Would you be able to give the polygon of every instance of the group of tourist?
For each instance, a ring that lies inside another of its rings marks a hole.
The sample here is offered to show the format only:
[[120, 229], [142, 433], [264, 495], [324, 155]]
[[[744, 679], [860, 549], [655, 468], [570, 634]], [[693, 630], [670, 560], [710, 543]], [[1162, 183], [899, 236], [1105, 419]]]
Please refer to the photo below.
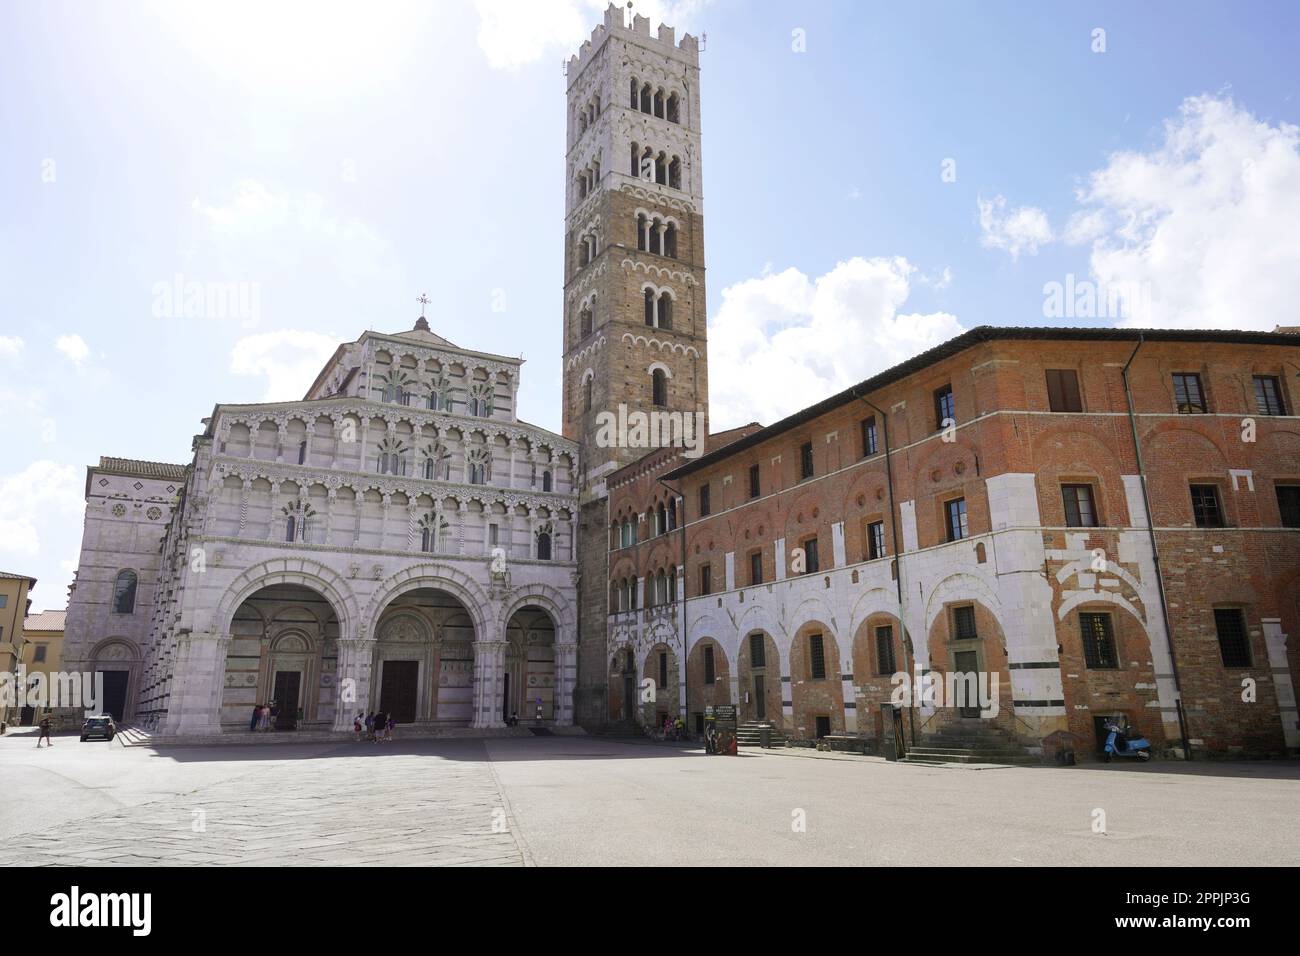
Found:
[[354, 720], [354, 739], [359, 742], [363, 739], [377, 742], [384, 741], [391, 741], [396, 722], [394, 716], [381, 711], [366, 714], [358, 712]]
[[276, 701], [272, 701], [268, 704], [258, 704], [254, 706], [250, 721], [250, 732], [275, 730], [279, 712], [279, 707]]

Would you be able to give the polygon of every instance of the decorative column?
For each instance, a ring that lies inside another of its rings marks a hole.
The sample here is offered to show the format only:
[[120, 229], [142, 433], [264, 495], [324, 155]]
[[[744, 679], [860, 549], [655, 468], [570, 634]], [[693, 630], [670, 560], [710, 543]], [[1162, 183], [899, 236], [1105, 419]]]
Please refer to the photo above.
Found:
[[507, 642], [502, 640], [474, 641], [473, 712], [471, 727], [478, 729], [497, 728], [506, 726], [502, 717], [504, 703], [504, 693], [503, 680]]
[[222, 733], [220, 722], [221, 700], [224, 688], [226, 658], [231, 639], [229, 634], [186, 631], [178, 635], [171, 693], [167, 717], [159, 729], [160, 733], [168, 735], [218, 735]]
[[554, 689], [555, 699], [555, 723], [559, 726], [571, 726], [574, 721], [573, 692], [576, 685], [578, 646], [570, 640], [556, 644], [554, 648], [555, 658], [554, 668], [556, 685]]
[[355, 714], [369, 712], [370, 706], [373, 641], [356, 638], [340, 638], [337, 642], [337, 669], [335, 713], [333, 730], [341, 732], [351, 731]]

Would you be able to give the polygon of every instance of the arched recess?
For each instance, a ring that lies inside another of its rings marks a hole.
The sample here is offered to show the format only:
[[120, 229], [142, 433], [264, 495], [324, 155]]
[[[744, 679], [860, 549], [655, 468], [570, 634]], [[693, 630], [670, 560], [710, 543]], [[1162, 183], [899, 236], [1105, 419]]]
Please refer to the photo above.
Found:
[[89, 654], [89, 670], [92, 676], [92, 687], [97, 688], [102, 674], [102, 697], [97, 694], [93, 709], [98, 713], [111, 713], [118, 722], [128, 722], [134, 719], [140, 684], [142, 660], [139, 649], [134, 642], [124, 637], [109, 637], [97, 643]]
[[648, 679], [654, 682], [654, 695], [644, 694], [640, 709], [640, 717], [643, 724], [652, 727], [662, 727], [665, 717], [675, 718], [679, 715], [680, 660], [675, 650], [668, 644], [661, 641], [651, 645], [643, 658], [640, 677], [643, 681]]
[[379, 618], [385, 608], [404, 593], [421, 588], [427, 588], [445, 591], [455, 597], [465, 608], [473, 623], [475, 639], [481, 640], [498, 633], [500, 625], [495, 616], [493, 607], [480, 587], [470, 576], [453, 566], [442, 562], [429, 562], [408, 567], [384, 580], [375, 591], [361, 619], [359, 636], [365, 637], [368, 630]]
[[835, 635], [827, 620], [810, 618], [796, 628], [789, 650], [792, 712], [792, 725], [785, 729], [794, 739], [815, 740], [827, 734], [843, 734], [845, 730], [841, 656]]
[[692, 730], [702, 730], [703, 715], [707, 707], [732, 703], [731, 688], [732, 666], [721, 643], [710, 636], [704, 636], [695, 641], [688, 654], [687, 671], [687, 713]]
[[264, 587], [276, 584], [292, 584], [301, 585], [319, 593], [329, 602], [339, 620], [341, 634], [354, 637], [361, 620], [357, 599], [345, 578], [324, 564], [305, 558], [295, 556], [264, 561], [243, 571], [227, 588], [212, 614], [210, 630], [218, 634], [228, 634], [231, 621], [236, 610], [253, 594]]
[[630, 724], [636, 721], [637, 691], [637, 669], [635, 653], [631, 645], [627, 643], [620, 643], [614, 649], [611, 656], [608, 683], [608, 718], [612, 721], [622, 721]]
[[741, 722], [763, 721], [782, 728], [786, 725], [782, 704], [782, 663], [779, 648], [770, 631], [759, 628], [741, 629], [740, 647], [737, 657], [738, 689], [738, 708]]
[[877, 598], [869, 602], [863, 601], [861, 612], [855, 611], [851, 662], [858, 733], [876, 742], [878, 748], [883, 730], [881, 703], [890, 703], [895, 689], [894, 674], [907, 673], [909, 664], [902, 638], [902, 629], [895, 611], [887, 610], [885, 604], [878, 599], [880, 592], [876, 592]]
[[505, 616], [507, 648], [505, 652], [502, 711], [502, 720], [518, 719], [533, 722], [553, 722], [560, 714], [556, 645], [559, 634], [557, 618], [551, 611], [535, 603], [525, 603]]

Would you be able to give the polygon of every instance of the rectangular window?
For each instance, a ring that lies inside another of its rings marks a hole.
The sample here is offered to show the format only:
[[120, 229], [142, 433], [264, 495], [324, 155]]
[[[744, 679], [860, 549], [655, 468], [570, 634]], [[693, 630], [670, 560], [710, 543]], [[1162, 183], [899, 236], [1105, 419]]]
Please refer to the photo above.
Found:
[[37, 644], [34, 649], [33, 656], [33, 663], [42, 663], [46, 661], [47, 657], [48, 644]]
[[955, 640], [971, 640], [978, 639], [974, 606], [967, 605], [953, 608], [953, 631]]
[[1278, 503], [1281, 521], [1281, 526], [1289, 528], [1300, 528], [1300, 486], [1290, 485], [1278, 485], [1275, 490]]
[[801, 479], [805, 479], [813, 477], [814, 472], [813, 457], [813, 447], [811, 442], [807, 442], [802, 445], [800, 450], [801, 472]]
[[1047, 369], [1046, 378], [1050, 410], [1054, 412], [1082, 412], [1082, 406], [1078, 383], [1078, 375], [1074, 369]]
[[762, 557], [761, 552], [753, 552], [750, 556], [750, 581], [751, 585], [756, 585], [761, 584], [763, 579], [762, 572]]
[[761, 633], [755, 633], [750, 635], [749, 641], [750, 645], [750, 660], [752, 668], [765, 668], [765, 646], [764, 635]]
[[934, 391], [934, 398], [936, 418], [935, 430], [942, 430], [945, 426], [945, 422], [949, 420], [955, 421], [955, 401], [953, 391], [949, 383]]
[[1242, 610], [1234, 608], [1215, 608], [1214, 612], [1215, 624], [1224, 667], [1250, 667], [1252, 663], [1249, 643]]
[[0, 609], [7, 607], [8, 595], [0, 594]]
[[751, 499], [756, 498], [760, 496], [760, 465], [754, 464], [749, 467], [749, 495]]
[[819, 562], [818, 538], [811, 538], [803, 543], [806, 559], [806, 573], [814, 573], [820, 571]]
[[867, 560], [873, 560], [886, 555], [883, 520], [867, 524]]
[[825, 679], [826, 675], [823, 634], [812, 634], [809, 638], [809, 654], [811, 679]]
[[965, 498], [959, 498], [947, 502], [945, 506], [947, 533], [949, 541], [956, 541], [966, 538], [969, 534]]
[[1207, 411], [1204, 395], [1199, 374], [1195, 373], [1173, 373], [1173, 381], [1177, 411], [1182, 414], [1201, 414]]
[[700, 591], [701, 595], [707, 595], [711, 593], [711, 565], [703, 565], [700, 570]]
[[863, 452], [863, 458], [877, 453], [877, 428], [874, 416], [871, 416], [861, 421], [861, 432]]
[[1070, 527], [1096, 527], [1099, 523], [1094, 505], [1091, 485], [1083, 484], [1069, 484], [1061, 486], [1065, 511], [1066, 525]]
[[896, 671], [896, 665], [895, 652], [892, 631], [892, 626], [880, 626], [875, 629], [876, 643], [877, 675], [893, 675]]
[[1259, 414], [1263, 415], [1278, 416], [1286, 414], [1285, 407], [1282, 397], [1280, 378], [1273, 376], [1254, 376], [1255, 395]]
[[716, 680], [713, 647], [707, 644], [704, 649], [704, 679], [706, 684], [710, 685], [714, 684]]
[[699, 514], [701, 518], [707, 516], [711, 513], [710, 502], [710, 486], [706, 484], [699, 488]]
[[668, 656], [666, 652], [660, 652], [658, 659], [659, 683], [659, 688], [667, 688], [668, 684]]
[[302, 465], [306, 463], [306, 460], [308, 445], [306, 441], [302, 441], [299, 446], [298, 455], [298, 464]]
[[488, 529], [489, 533], [489, 546], [496, 546], [499, 542], [499, 526], [496, 524], [490, 524]]
[[1199, 527], [1216, 528], [1224, 526], [1223, 516], [1217, 486], [1212, 485], [1191, 485], [1190, 489], [1192, 502], [1195, 526]]
[[1083, 647], [1086, 667], [1090, 669], [1115, 669], [1119, 667], [1110, 614], [1102, 613], [1080, 613], [1080, 619]]

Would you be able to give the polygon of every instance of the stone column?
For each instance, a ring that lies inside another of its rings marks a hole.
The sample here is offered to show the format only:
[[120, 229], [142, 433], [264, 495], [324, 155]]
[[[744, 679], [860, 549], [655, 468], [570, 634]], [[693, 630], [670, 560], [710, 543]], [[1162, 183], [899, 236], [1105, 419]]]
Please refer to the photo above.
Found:
[[505, 727], [502, 716], [503, 706], [503, 682], [506, 642], [500, 640], [474, 641], [473, 713], [471, 727], [480, 729]]
[[558, 726], [571, 726], [574, 721], [573, 691], [576, 684], [578, 647], [574, 642], [566, 641], [555, 644], [555, 721]]
[[368, 712], [370, 707], [373, 642], [365, 639], [341, 638], [337, 642], [337, 669], [335, 713], [333, 727], [334, 731], [351, 731], [355, 715], [359, 712]]
[[1297, 725], [1297, 704], [1294, 686], [1291, 680], [1287, 649], [1288, 635], [1283, 632], [1281, 618], [1262, 618], [1261, 622], [1270, 666], [1273, 673], [1279, 713], [1283, 727], [1284, 739], [1287, 748], [1293, 750], [1300, 747], [1300, 729]]
[[178, 637], [171, 692], [167, 716], [159, 732], [168, 735], [217, 735], [221, 733], [220, 712], [227, 652], [231, 639], [229, 635], [206, 632], [183, 632]]

